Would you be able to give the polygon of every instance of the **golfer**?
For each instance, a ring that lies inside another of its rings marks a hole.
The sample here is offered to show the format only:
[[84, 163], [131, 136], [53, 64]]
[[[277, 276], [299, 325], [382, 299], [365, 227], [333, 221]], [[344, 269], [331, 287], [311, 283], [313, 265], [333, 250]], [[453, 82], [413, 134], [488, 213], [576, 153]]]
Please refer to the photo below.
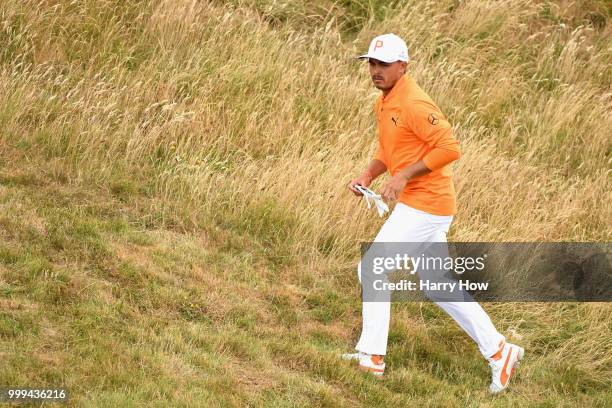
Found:
[[[446, 236], [456, 211], [456, 200], [450, 163], [460, 158], [459, 143], [453, 135], [451, 126], [438, 107], [406, 71], [409, 58], [406, 43], [395, 34], [384, 34], [372, 40], [367, 54], [357, 57], [368, 61], [371, 78], [375, 87], [382, 91], [375, 104], [375, 112], [378, 129], [378, 148], [373, 159], [363, 173], [348, 184], [351, 191], [358, 196], [362, 195], [355, 186], [368, 186], [379, 176], [388, 171], [391, 177], [379, 193], [385, 201], [399, 201], [373, 242], [447, 242]], [[506, 388], [517, 364], [524, 354], [524, 348], [506, 342], [504, 336], [497, 331], [489, 317], [477, 302], [446, 302], [438, 301], [438, 305], [474, 340], [483, 356], [487, 359], [492, 370], [492, 382], [489, 388], [493, 394]], [[357, 353], [343, 354], [343, 359], [358, 360], [360, 369], [381, 376], [385, 369], [384, 357], [386, 353], [390, 316], [390, 302], [372, 302], [364, 301], [362, 305], [362, 332], [356, 347]]]

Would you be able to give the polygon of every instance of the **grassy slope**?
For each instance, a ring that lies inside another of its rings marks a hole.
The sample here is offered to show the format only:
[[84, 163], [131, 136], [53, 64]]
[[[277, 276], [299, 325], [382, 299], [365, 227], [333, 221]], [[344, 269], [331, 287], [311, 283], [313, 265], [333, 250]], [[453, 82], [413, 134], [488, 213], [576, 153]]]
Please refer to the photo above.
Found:
[[485, 392], [489, 374], [474, 345], [432, 304], [395, 304], [390, 339], [388, 376], [381, 382], [363, 376], [348, 365], [335, 365], [335, 355], [351, 347], [359, 331], [360, 307], [355, 279], [356, 243], [372, 236], [380, 222], [344, 193], [343, 181], [361, 169], [372, 149], [371, 89], [364, 71], [348, 59], [377, 31], [395, 31], [412, 40], [415, 62], [411, 70], [449, 114], [462, 140], [465, 155], [456, 168], [461, 210], [451, 232], [451, 239], [507, 239], [610, 240], [609, 127], [610, 123], [609, 12], [603, 1], [578, 8], [568, 2], [531, 4], [523, 1], [410, 4], [388, 8], [370, 1], [371, 9], [353, 2], [242, 1], [230, 6], [192, 2], [104, 1], [47, 1], [37, 9], [13, 0], [0, 4], [0, 44], [0, 246], [0, 385], [66, 385], [78, 406], [243, 406], [404, 406], [409, 402], [427, 406], [609, 406], [612, 333], [608, 305], [554, 304], [485, 305], [500, 329], [520, 332], [529, 357], [510, 393], [492, 399]]

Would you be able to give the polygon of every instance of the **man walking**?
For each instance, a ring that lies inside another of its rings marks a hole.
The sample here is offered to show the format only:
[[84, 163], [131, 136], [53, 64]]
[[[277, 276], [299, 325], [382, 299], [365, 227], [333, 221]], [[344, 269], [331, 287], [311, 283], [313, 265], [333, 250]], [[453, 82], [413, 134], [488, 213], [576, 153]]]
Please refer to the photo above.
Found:
[[[406, 72], [408, 53], [405, 41], [393, 34], [384, 34], [373, 39], [367, 53], [357, 58], [367, 60], [374, 86], [382, 91], [374, 106], [379, 134], [377, 152], [366, 170], [349, 184], [349, 188], [358, 196], [362, 195], [355, 185], [368, 186], [379, 176], [387, 171], [392, 176], [380, 193], [385, 201], [399, 200], [393, 211], [376, 236], [374, 242], [446, 242], [446, 236], [456, 211], [456, 201], [450, 164], [460, 157], [459, 143], [453, 135], [452, 128], [438, 107]], [[482, 355], [487, 359], [492, 370], [492, 382], [489, 388], [493, 394], [506, 388], [517, 364], [524, 354], [523, 348], [506, 342], [504, 336], [499, 333], [484, 310], [475, 302], [446, 302], [438, 301], [438, 305], [476, 342]], [[386, 353], [390, 316], [390, 302], [364, 302], [362, 312], [363, 323], [361, 336], [356, 347], [357, 353], [343, 355], [344, 359], [358, 360], [360, 369], [381, 376], [385, 368], [384, 357]]]

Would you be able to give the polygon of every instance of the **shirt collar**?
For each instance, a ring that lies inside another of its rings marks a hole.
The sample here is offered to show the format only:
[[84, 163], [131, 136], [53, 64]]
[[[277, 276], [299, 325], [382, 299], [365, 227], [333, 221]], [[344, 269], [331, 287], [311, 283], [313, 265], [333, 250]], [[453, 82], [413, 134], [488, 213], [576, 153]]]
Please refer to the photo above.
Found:
[[408, 74], [403, 74], [398, 80], [390, 91], [386, 96], [381, 95], [381, 101], [383, 102], [387, 102], [394, 96], [402, 92], [400, 91], [405, 88], [410, 78], [409, 78]]

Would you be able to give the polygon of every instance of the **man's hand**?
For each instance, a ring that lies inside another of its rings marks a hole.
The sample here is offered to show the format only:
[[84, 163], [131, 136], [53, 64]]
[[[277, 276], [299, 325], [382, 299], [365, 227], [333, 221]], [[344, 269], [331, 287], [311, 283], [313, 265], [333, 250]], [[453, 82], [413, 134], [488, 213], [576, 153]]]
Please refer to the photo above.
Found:
[[353, 186], [357, 185], [357, 184], [362, 186], [367, 187], [372, 183], [373, 178], [368, 172], [364, 172], [362, 175], [357, 178], [354, 179], [349, 182], [349, 189], [357, 196], [361, 196], [364, 195]]
[[387, 184], [382, 188], [381, 195], [383, 199], [388, 202], [398, 200], [399, 196], [404, 189], [409, 179], [406, 175], [399, 171], [395, 176], [393, 176]]
[[397, 172], [383, 188], [381, 192], [382, 198], [386, 201], [393, 201], [398, 199], [401, 193], [405, 188], [407, 183], [414, 178], [427, 174], [432, 171], [426, 166], [422, 160], [414, 163], [402, 170]]

